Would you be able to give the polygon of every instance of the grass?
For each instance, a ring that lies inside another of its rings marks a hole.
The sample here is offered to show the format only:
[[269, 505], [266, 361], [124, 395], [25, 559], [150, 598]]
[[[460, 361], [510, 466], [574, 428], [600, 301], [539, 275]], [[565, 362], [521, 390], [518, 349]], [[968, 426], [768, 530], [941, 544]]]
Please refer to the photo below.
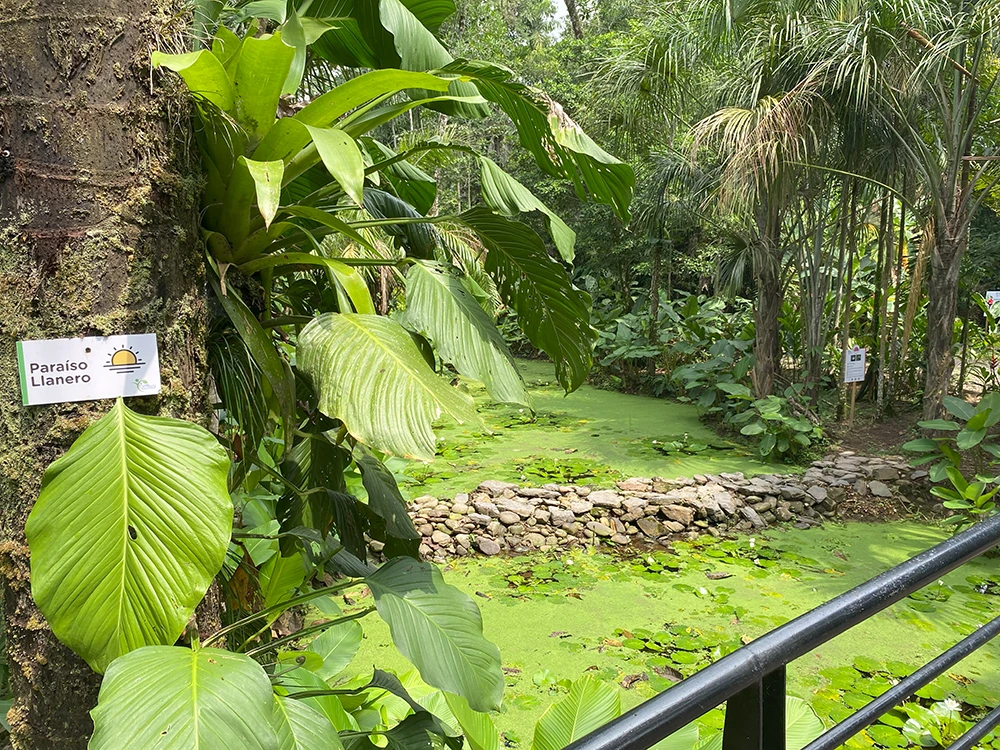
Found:
[[550, 362], [519, 361], [518, 365], [528, 385], [536, 413], [516, 407], [491, 404], [481, 385], [467, 381], [464, 386], [474, 397], [490, 433], [481, 433], [453, 423], [440, 426], [438, 457], [430, 464], [413, 463], [394, 467], [405, 471], [411, 494], [428, 492], [442, 496], [471, 490], [485, 479], [535, 483], [582, 483], [608, 486], [616, 479], [631, 476], [687, 476], [709, 472], [742, 471], [749, 474], [796, 470], [760, 461], [747, 446], [722, 439], [700, 421], [697, 407], [669, 400], [605, 391], [585, 385], [567, 397], [555, 381]]
[[[644, 552], [629, 560], [580, 551], [558, 556], [544, 555], [459, 561], [445, 571], [446, 580], [471, 595], [483, 611], [486, 635], [499, 645], [507, 677], [504, 709], [494, 720], [509, 739], [528, 747], [536, 719], [563, 691], [558, 682], [588, 674], [631, 687], [622, 693], [627, 708], [668, 687], [673, 670], [686, 676], [721, 655], [837, 595], [946, 538], [943, 530], [907, 522], [892, 523], [828, 525], [821, 529], [773, 531], [762, 537], [716, 542], [707, 537], [697, 543], [679, 545], [676, 553]], [[870, 700], [863, 690], [885, 679], [872, 673], [891, 667], [904, 673], [926, 662], [993, 615], [999, 599], [972, 586], [996, 572], [995, 561], [980, 559], [945, 577], [926, 594], [905, 600], [790, 665], [788, 692], [808, 700], [829, 724], [856, 703]], [[962, 680], [971, 680], [987, 705], [995, 705], [1000, 694], [999, 644], [991, 644], [950, 671], [963, 679], [942, 678], [936, 691], [966, 700]], [[406, 671], [410, 667], [391, 644], [386, 626], [371, 618], [365, 622], [365, 641], [354, 663]], [[721, 725], [721, 712], [715, 711], [705, 718], [707, 725]], [[872, 742], [862, 737], [847, 747], [873, 747]]]

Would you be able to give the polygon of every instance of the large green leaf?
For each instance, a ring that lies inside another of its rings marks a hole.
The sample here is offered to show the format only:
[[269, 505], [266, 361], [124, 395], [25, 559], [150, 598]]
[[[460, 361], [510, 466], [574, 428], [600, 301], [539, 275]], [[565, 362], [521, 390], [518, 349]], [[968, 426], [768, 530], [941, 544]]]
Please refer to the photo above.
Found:
[[363, 189], [365, 165], [359, 148], [354, 139], [343, 131], [335, 128], [321, 128], [306, 126], [311, 136], [324, 165], [352, 200], [360, 206], [363, 201]]
[[52, 464], [46, 472], [39, 497], [27, 521], [26, 531], [31, 553], [32, 595], [58, 638], [85, 659], [95, 671], [103, 672], [114, 659], [142, 646], [175, 642], [222, 564], [229, 543], [233, 509], [226, 485], [230, 460], [215, 438], [200, 426], [174, 419], [145, 416], [132, 412], [119, 400], [109, 413], [85, 430], [66, 454]]
[[336, 260], [307, 253], [293, 252], [268, 255], [241, 265], [240, 269], [245, 273], [250, 274], [266, 269], [275, 269], [281, 267], [301, 268], [318, 267], [325, 269], [332, 282], [341, 287], [349, 300], [352, 307], [359, 313], [374, 314], [376, 310], [365, 281], [358, 270]]
[[501, 108], [517, 128], [521, 145], [532, 153], [537, 164], [549, 174], [571, 180], [579, 198], [592, 198], [611, 206], [622, 221], [628, 221], [635, 180], [633, 169], [603, 150], [567, 116], [561, 106], [541, 93], [514, 81], [512, 71], [489, 63], [460, 61], [445, 66], [442, 71], [471, 77], [481, 95]]
[[602, 682], [588, 675], [573, 683], [568, 696], [549, 707], [536, 724], [532, 746], [532, 750], [560, 750], [576, 740], [616, 718], [621, 714], [620, 690], [616, 685]]
[[327, 717], [319, 711], [302, 701], [282, 696], [275, 696], [274, 705], [274, 718], [277, 731], [279, 750], [338, 750], [343, 747], [336, 729]]
[[533, 344], [548, 354], [555, 364], [557, 378], [567, 391], [575, 390], [584, 382], [592, 364], [592, 352], [597, 333], [590, 324], [590, 296], [573, 286], [567, 274], [558, 262], [549, 257], [539, 236], [529, 226], [505, 219], [482, 207], [476, 207], [460, 215], [460, 220], [474, 230], [487, 249], [486, 270], [495, 281], [505, 303], [515, 311], [519, 325]]
[[258, 209], [265, 223], [265, 228], [269, 229], [279, 207], [283, 172], [284, 166], [282, 161], [263, 162], [246, 159], [245, 164], [254, 183]]
[[576, 234], [562, 219], [537, 198], [534, 194], [515, 179], [502, 170], [496, 163], [486, 157], [479, 157], [482, 195], [486, 203], [497, 212], [508, 217], [515, 217], [521, 212], [537, 211], [544, 215], [550, 234], [562, 258], [568, 263], [573, 262]]
[[427, 563], [405, 558], [394, 558], [367, 578], [380, 616], [388, 623], [393, 640], [399, 649], [418, 669], [423, 680], [432, 686], [462, 696], [475, 711], [495, 710], [499, 707], [504, 687], [498, 648], [483, 636], [481, 615], [474, 602], [464, 593], [446, 583], [437, 568]]
[[332, 625], [310, 643], [307, 650], [317, 654], [323, 659], [323, 665], [315, 671], [322, 679], [327, 680], [339, 675], [350, 663], [360, 648], [363, 636], [363, 627], [356, 620]]
[[278, 102], [295, 55], [295, 49], [281, 41], [280, 32], [260, 37], [248, 37], [244, 39], [236, 64], [233, 79], [235, 98], [233, 113], [237, 121], [249, 135], [251, 146], [259, 143], [273, 126], [276, 120]]
[[416, 529], [407, 511], [406, 503], [392, 474], [379, 459], [368, 453], [363, 453], [355, 460], [361, 473], [363, 485], [368, 496], [368, 504], [371, 510], [384, 520], [386, 531], [389, 535], [402, 539], [420, 539], [421, 535]]
[[192, 94], [209, 102], [222, 110], [230, 110], [233, 106], [235, 98], [233, 87], [224, 67], [216, 55], [209, 51], [202, 51], [179, 54], [168, 54], [157, 51], [153, 52], [151, 60], [152, 67], [165, 67], [179, 74]]
[[443, 360], [453, 365], [461, 374], [483, 382], [493, 399], [503, 403], [514, 403], [530, 406], [530, 399], [504, 339], [490, 318], [458, 277], [439, 264], [428, 262], [417, 262], [409, 269], [406, 279], [406, 306], [402, 321], [405, 326], [428, 339]]
[[451, 387], [431, 370], [407, 331], [392, 319], [371, 315], [326, 313], [319, 316], [305, 327], [299, 337], [297, 356], [299, 369], [312, 379], [322, 412], [343, 422], [349, 432], [362, 442], [393, 455], [431, 460], [436, 450], [432, 423], [444, 413], [460, 422], [480, 423], [469, 396]]
[[111, 665], [102, 683], [97, 706], [92, 712], [95, 727], [89, 750], [216, 750], [232, 748], [243, 750], [280, 750], [273, 724], [273, 695], [267, 675], [259, 665], [247, 656], [217, 649], [192, 650], [171, 646], [158, 646], [139, 649], [120, 658]]
[[800, 750], [817, 738], [825, 731], [824, 724], [811, 707], [808, 702], [793, 696], [786, 696], [786, 744], [787, 750]]
[[472, 710], [465, 699], [450, 693], [442, 693], [447, 705], [458, 724], [471, 750], [500, 750], [501, 745], [498, 731], [489, 714]]
[[[425, 215], [432, 209], [437, 193], [437, 184], [433, 177], [406, 160], [397, 160], [381, 168], [378, 172], [379, 176], [389, 182], [394, 193], [402, 200], [413, 206], [417, 212]], [[364, 141], [372, 158], [378, 161], [390, 161], [397, 158], [398, 154], [389, 147], [374, 139], [366, 137]]]

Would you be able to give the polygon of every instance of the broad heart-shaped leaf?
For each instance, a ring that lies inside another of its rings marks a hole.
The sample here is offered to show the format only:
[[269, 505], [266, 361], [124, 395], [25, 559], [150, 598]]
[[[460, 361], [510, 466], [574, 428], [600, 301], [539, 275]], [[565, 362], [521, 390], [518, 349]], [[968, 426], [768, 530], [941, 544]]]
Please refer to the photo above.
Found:
[[343, 747], [336, 729], [327, 717], [314, 708], [302, 701], [282, 696], [275, 696], [274, 705], [274, 719], [277, 732], [279, 750], [339, 750]]
[[323, 660], [322, 666], [315, 671], [322, 679], [326, 680], [336, 676], [344, 671], [357, 653], [361, 646], [363, 635], [363, 629], [360, 623], [355, 620], [334, 625], [328, 628], [310, 643], [307, 650], [319, 655]]
[[561, 750], [572, 742], [618, 717], [621, 713], [620, 693], [617, 685], [602, 682], [588, 675], [573, 683], [568, 696], [549, 707], [536, 724], [532, 750]]
[[808, 702], [793, 696], [786, 696], [786, 744], [787, 750], [800, 750], [821, 735], [825, 729], [823, 722], [812, 709]]
[[514, 403], [530, 406], [530, 399], [504, 339], [490, 318], [458, 277], [439, 264], [422, 261], [411, 266], [406, 277], [406, 308], [401, 320], [404, 326], [428, 339], [443, 360], [451, 364], [463, 375], [481, 381], [494, 400], [504, 403]]
[[482, 207], [476, 207], [461, 214], [458, 219], [474, 230], [487, 249], [486, 270], [495, 281], [505, 303], [515, 311], [519, 325], [532, 343], [551, 357], [555, 364], [557, 378], [567, 392], [574, 390], [584, 382], [590, 369], [596, 332], [590, 324], [590, 298], [585, 292], [573, 286], [565, 270], [549, 256], [539, 236], [529, 226], [503, 218]]
[[213, 750], [238, 747], [242, 750], [279, 750], [273, 719], [273, 694], [268, 677], [261, 666], [245, 655], [212, 648], [195, 651], [174, 646], [155, 646], [136, 650], [115, 661], [108, 670], [101, 687], [97, 706], [92, 713], [96, 729], [88, 747], [92, 750]]
[[380, 616], [388, 623], [393, 641], [402, 654], [416, 666], [423, 680], [430, 685], [461, 696], [477, 711], [496, 710], [500, 704], [504, 687], [498, 648], [483, 636], [481, 615], [475, 603], [464, 593], [446, 583], [437, 568], [427, 563], [400, 557], [389, 561], [367, 578]]
[[563, 220], [536, 197], [531, 191], [505, 172], [494, 162], [486, 157], [479, 157], [482, 195], [486, 203], [497, 212], [508, 217], [516, 217], [520, 212], [538, 211], [544, 215], [552, 239], [564, 261], [568, 263], [573, 262], [576, 234]]
[[368, 496], [368, 504], [370, 509], [384, 520], [386, 531], [389, 535], [402, 539], [420, 539], [421, 535], [416, 529], [407, 511], [406, 503], [391, 472], [374, 456], [369, 453], [363, 453], [355, 460], [361, 473], [363, 485]]
[[298, 368], [311, 378], [319, 399], [319, 408], [325, 415], [341, 420], [352, 435], [365, 444], [394, 455], [431, 461], [435, 451], [435, 438], [431, 424], [444, 413], [460, 422], [480, 423], [471, 399], [450, 386], [430, 369], [408, 332], [392, 319], [373, 315], [327, 313], [317, 317], [301, 331], [297, 349]]
[[201, 427], [180, 420], [145, 416], [132, 412], [119, 400], [109, 413], [85, 430], [65, 455], [53, 463], [46, 472], [39, 497], [27, 521], [26, 531], [31, 553], [32, 595], [58, 638], [87, 661], [94, 670], [102, 673], [114, 659], [142, 646], [174, 643], [224, 561], [232, 526], [233, 507], [227, 489], [229, 458], [213, 436]]

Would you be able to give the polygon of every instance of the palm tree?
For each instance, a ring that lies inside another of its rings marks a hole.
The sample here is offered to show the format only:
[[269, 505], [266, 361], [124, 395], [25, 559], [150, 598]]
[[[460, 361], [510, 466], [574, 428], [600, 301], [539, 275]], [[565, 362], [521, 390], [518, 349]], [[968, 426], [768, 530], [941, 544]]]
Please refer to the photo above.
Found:
[[165, 387], [162, 396], [139, 399], [140, 410], [205, 421], [209, 412], [205, 343], [206, 305], [203, 296], [203, 256], [197, 240], [197, 164], [170, 125], [185, 103], [166, 94], [150, 95], [147, 50], [158, 44], [174, 45], [178, 32], [176, 12], [184, 3], [124, 3], [117, 0], [2, 0], [0, 7], [7, 26], [0, 42], [0, 76], [8, 83], [0, 94], [0, 116], [14, 174], [0, 184], [3, 249], [0, 265], [0, 345], [2, 349], [0, 443], [5, 462], [0, 483], [6, 653], [16, 703], [9, 717], [14, 748], [85, 748], [93, 725], [88, 712], [96, 702], [99, 679], [84, 662], [56, 640], [32, 599], [23, 524], [38, 494], [43, 468], [68, 447], [99, 411], [89, 403], [22, 407], [14, 347], [18, 340], [141, 332], [157, 333]]

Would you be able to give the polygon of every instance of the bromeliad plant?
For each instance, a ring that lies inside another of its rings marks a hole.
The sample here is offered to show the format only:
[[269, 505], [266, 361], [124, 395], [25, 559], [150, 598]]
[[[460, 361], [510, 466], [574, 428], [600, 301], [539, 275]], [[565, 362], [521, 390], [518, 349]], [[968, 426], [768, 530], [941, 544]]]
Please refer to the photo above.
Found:
[[[417, 556], [420, 539], [385, 457], [433, 458], [435, 419], [479, 422], [471, 399], [434, 371], [441, 364], [483, 382], [495, 400], [529, 405], [526, 390], [489, 312], [491, 299], [509, 307], [532, 344], [548, 353], [567, 392], [581, 385], [590, 367], [594, 333], [589, 323], [589, 301], [535, 231], [515, 219], [522, 211], [539, 213], [561, 258], [572, 260], [574, 235], [564, 223], [498, 165], [462, 145], [427, 141], [399, 153], [378, 137], [389, 121], [421, 105], [468, 117], [496, 105], [513, 119], [523, 144], [546, 172], [571, 180], [579, 193], [609, 203], [625, 220], [633, 182], [631, 170], [595, 145], [551, 100], [514, 82], [509, 71], [488, 64], [453, 61], [432, 33], [452, 5], [428, 2], [411, 9], [394, 0], [334, 17], [331, 3], [255, 2], [228, 16], [245, 35], [220, 26], [209, 48], [177, 55], [154, 53], [153, 65], [176, 72], [191, 91], [206, 176], [202, 213], [210, 282], [219, 306], [209, 347], [219, 402], [218, 436], [187, 422], [138, 414], [119, 402], [50, 467], [27, 525], [34, 597], [57, 636], [104, 676], [91, 748], [182, 750], [200, 746], [278, 750], [349, 747], [462, 748], [463, 737], [421, 705], [397, 681], [376, 670], [369, 681], [335, 683], [360, 641], [359, 619], [374, 611], [387, 621], [395, 644], [459, 719], [499, 708], [503, 687], [498, 650], [484, 638], [478, 607]], [[433, 215], [436, 184], [414, 161], [431, 148], [478, 160], [485, 204], [453, 216]], [[281, 96], [294, 96], [312, 56], [377, 69], [352, 77], [279, 119]], [[222, 582], [224, 628], [199, 635], [191, 617], [214, 579]], [[367, 282], [375, 270], [380, 281], [402, 282], [405, 303], [396, 315], [379, 315]], [[371, 714], [363, 708], [387, 692], [397, 697], [396, 713]], [[386, 561], [377, 567], [368, 553], [374, 539]], [[282, 614], [308, 624], [271, 628]]]

